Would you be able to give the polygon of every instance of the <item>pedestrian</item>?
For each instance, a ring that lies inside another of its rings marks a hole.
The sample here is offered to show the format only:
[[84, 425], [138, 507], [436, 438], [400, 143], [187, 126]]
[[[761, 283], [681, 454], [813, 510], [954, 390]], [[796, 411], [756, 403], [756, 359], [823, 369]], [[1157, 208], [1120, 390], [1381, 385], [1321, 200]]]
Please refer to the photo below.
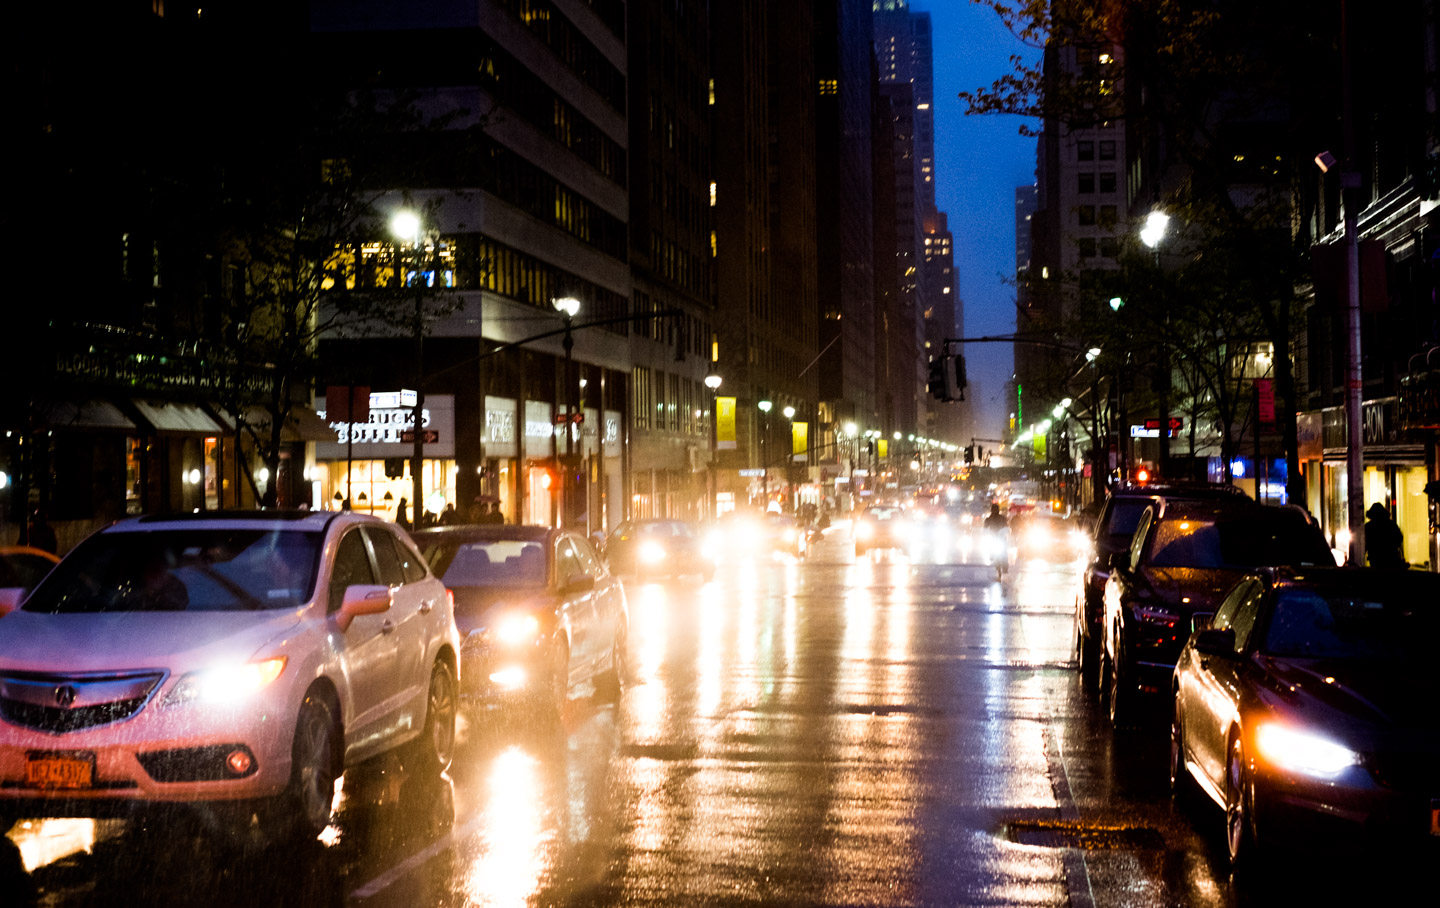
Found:
[[401, 497], [397, 509], [395, 523], [408, 532], [412, 527], [408, 514], [408, 499]]
[[30, 546], [53, 554], [58, 554], [58, 540], [53, 529], [48, 523], [43, 512], [37, 508], [31, 515], [27, 529], [27, 533]]
[[466, 523], [473, 525], [482, 524], [486, 522], [485, 518], [488, 510], [488, 505], [478, 497], [472, 501], [467, 510]]
[[1403, 555], [1403, 535], [1397, 524], [1392, 520], [1385, 506], [1377, 502], [1373, 504], [1366, 513], [1368, 518], [1364, 528], [1366, 556], [1371, 567], [1380, 568], [1407, 568]]
[[445, 508], [439, 518], [439, 524], [446, 526], [450, 526], [459, 523], [459, 515], [453, 503], [447, 503]]
[[486, 515], [485, 523], [492, 525], [502, 525], [506, 522], [504, 516], [498, 503], [492, 503], [489, 507], [490, 509]]

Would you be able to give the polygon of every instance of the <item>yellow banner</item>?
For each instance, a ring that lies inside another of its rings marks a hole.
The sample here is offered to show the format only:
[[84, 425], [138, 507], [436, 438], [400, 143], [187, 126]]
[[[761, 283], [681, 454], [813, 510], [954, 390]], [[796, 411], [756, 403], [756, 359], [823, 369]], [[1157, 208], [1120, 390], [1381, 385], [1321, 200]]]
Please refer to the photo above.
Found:
[[716, 397], [715, 401], [716, 415], [717, 449], [732, 450], [736, 448], [736, 397]]
[[792, 423], [792, 451], [793, 459], [797, 461], [806, 461], [808, 457], [808, 422], [796, 421]]
[[877, 456], [880, 458], [884, 458], [888, 456], [888, 439], [877, 439]]
[[1047, 459], [1047, 436], [1043, 434], [1036, 434], [1033, 439], [1033, 449], [1036, 462], [1045, 462]]

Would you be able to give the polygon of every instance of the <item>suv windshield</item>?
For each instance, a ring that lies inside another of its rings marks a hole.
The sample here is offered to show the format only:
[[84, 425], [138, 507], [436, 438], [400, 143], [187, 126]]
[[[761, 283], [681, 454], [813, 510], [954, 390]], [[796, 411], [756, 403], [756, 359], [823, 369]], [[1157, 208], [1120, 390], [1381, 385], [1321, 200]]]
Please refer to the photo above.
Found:
[[1240, 568], [1267, 566], [1333, 565], [1333, 559], [1318, 532], [1298, 518], [1289, 519], [1289, 515], [1262, 514], [1219, 520], [1180, 518], [1162, 520], [1157, 524], [1148, 562], [1153, 567]]
[[142, 532], [104, 533], [89, 538], [64, 559], [23, 604], [24, 612], [63, 613], [133, 611], [227, 611], [290, 608], [307, 601], [313, 592], [322, 533], [251, 529], [191, 529]]

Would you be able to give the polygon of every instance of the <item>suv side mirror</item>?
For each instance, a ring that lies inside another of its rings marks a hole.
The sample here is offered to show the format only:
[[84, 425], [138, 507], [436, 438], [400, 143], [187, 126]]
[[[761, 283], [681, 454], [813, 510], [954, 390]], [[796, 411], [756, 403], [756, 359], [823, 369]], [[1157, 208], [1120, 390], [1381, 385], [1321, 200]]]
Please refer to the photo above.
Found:
[[1203, 655], [1229, 657], [1233, 657], [1235, 653], [1235, 634], [1233, 629], [1207, 629], [1197, 632], [1194, 643], [1195, 649]]
[[347, 630], [355, 618], [363, 615], [378, 614], [389, 610], [392, 604], [392, 595], [390, 587], [383, 585], [357, 584], [346, 587], [341, 606], [335, 616], [336, 625], [343, 632]]
[[561, 594], [570, 594], [588, 592], [593, 591], [596, 586], [596, 580], [594, 576], [586, 574], [571, 578], [561, 589]]

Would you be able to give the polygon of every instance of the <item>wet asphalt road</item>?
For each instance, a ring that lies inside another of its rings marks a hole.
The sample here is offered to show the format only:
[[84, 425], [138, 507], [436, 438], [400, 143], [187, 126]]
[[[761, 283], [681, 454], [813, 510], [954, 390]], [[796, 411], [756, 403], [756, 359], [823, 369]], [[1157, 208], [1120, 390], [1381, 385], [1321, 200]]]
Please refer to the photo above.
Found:
[[18, 884], [0, 871], [0, 904], [20, 904], [25, 883], [39, 891], [33, 904], [49, 906], [191, 905], [342, 906], [702, 905], [907, 906], [1216, 906], [1294, 904], [1433, 904], [1434, 884], [1404, 864], [1375, 869], [1375, 856], [1287, 856], [1285, 870], [1233, 881], [1224, 862], [1219, 810], [1175, 808], [1165, 776], [1169, 732], [1162, 720], [1121, 734], [1111, 730], [1077, 683], [1072, 661], [1073, 566], [1024, 564], [1001, 584], [987, 565], [966, 565], [958, 545], [854, 559], [840, 527], [804, 561], [741, 558], [706, 585], [697, 578], [629, 587], [633, 677], [618, 707], [597, 703], [578, 687], [559, 727], [493, 711], [468, 718], [459, 755], [447, 779], [410, 778], [393, 759], [348, 775], [336, 824], [313, 846], [237, 854], [216, 845], [198, 822], [183, 816], [142, 828], [117, 822], [59, 821], [19, 825], [11, 834], [32, 874]]

